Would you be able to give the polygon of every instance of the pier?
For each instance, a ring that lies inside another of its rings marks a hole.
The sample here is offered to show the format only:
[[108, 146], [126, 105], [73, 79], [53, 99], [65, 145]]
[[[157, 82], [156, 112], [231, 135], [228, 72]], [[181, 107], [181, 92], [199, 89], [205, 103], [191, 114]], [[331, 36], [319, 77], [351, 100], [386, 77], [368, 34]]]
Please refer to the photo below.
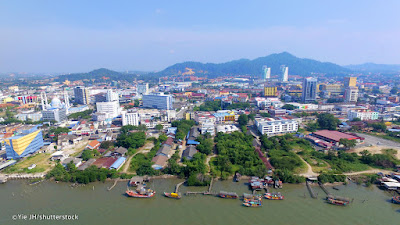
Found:
[[309, 192], [312, 198], [317, 198], [317, 197], [314, 192], [309, 183], [309, 181], [306, 181], [306, 185]]
[[185, 181], [182, 182], [177, 184], [175, 188], [175, 193], [178, 193], [179, 192], [179, 188], [181, 185], [185, 183]]
[[321, 188], [326, 194], [326, 195], [330, 195], [330, 193], [326, 188], [323, 183], [319, 182], [318, 183]]
[[115, 180], [113, 185], [106, 190], [111, 191], [116, 185], [119, 180], [119, 178]]

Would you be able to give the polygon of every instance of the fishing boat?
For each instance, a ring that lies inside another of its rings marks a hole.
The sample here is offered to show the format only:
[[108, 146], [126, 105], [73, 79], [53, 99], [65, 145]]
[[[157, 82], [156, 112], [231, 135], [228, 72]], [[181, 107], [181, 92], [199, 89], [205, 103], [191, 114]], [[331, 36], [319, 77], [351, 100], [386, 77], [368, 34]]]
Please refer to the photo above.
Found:
[[234, 192], [230, 192], [220, 191], [219, 196], [219, 197], [224, 198], [233, 199], [237, 199], [238, 197], [238, 195]]
[[241, 174], [237, 173], [235, 173], [234, 180], [235, 182], [239, 182], [241, 177]]
[[247, 207], [261, 207], [262, 205], [260, 201], [250, 201], [248, 202], [244, 202], [243, 205]]
[[265, 193], [264, 196], [266, 199], [273, 200], [283, 200], [284, 198], [284, 196], [279, 192], [277, 193]]
[[392, 197], [392, 203], [396, 204], [400, 204], [400, 196], [396, 196]]
[[343, 206], [347, 206], [350, 202], [350, 200], [346, 198], [336, 196], [328, 195], [326, 201], [327, 199], [327, 202], [331, 204]]
[[244, 202], [258, 201], [261, 202], [262, 200], [262, 196], [258, 195], [256, 195], [248, 194], [244, 193], [243, 198]]
[[173, 193], [175, 192], [170, 193], [164, 192], [164, 196], [168, 197], [169, 198], [180, 199], [181, 197], [181, 193]]
[[150, 198], [154, 196], [156, 192], [154, 190], [147, 188], [144, 187], [146, 186], [140, 185], [135, 189], [137, 190], [132, 190], [128, 189], [126, 192], [126, 193], [129, 197], [142, 198]]

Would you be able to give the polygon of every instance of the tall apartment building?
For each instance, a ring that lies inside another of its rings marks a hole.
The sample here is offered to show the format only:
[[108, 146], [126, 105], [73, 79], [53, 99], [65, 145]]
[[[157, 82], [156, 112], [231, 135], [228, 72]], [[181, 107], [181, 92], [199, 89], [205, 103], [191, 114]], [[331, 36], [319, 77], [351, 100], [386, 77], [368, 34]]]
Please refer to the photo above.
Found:
[[169, 110], [173, 109], [172, 103], [173, 101], [173, 97], [170, 95], [165, 95], [162, 93], [156, 93], [158, 94], [145, 95], [144, 94], [142, 99], [143, 103], [143, 107], [148, 108], [162, 109]]
[[309, 77], [310, 78], [304, 78], [302, 89], [302, 102], [304, 103], [311, 102], [316, 100], [317, 84], [317, 80], [318, 79]]
[[35, 127], [25, 130], [24, 130], [19, 134], [5, 140], [6, 153], [7, 159], [19, 159], [30, 155], [34, 153], [44, 146], [43, 140], [43, 136], [42, 131]]
[[106, 101], [109, 102], [115, 101], [119, 101], [119, 97], [118, 93], [117, 93], [110, 89], [108, 89], [106, 93]]
[[358, 88], [356, 87], [350, 86], [345, 89], [345, 95], [344, 93], [345, 102], [357, 102], [358, 96]]
[[138, 84], [137, 87], [137, 93], [141, 95], [147, 95], [149, 91], [149, 84], [147, 83], [141, 83], [143, 84]]
[[357, 77], [345, 77], [344, 80], [344, 84], [345, 88], [350, 87], [350, 86], [355, 87], [357, 82]]
[[123, 126], [127, 125], [131, 125], [138, 126], [139, 124], [139, 117], [138, 113], [131, 113], [124, 111], [122, 111], [122, 124]]
[[268, 79], [270, 79], [271, 73], [271, 68], [267, 67], [268, 66], [263, 66], [263, 79], [264, 81]]
[[277, 120], [272, 118], [268, 118], [264, 119], [256, 119], [255, 121], [255, 125], [260, 133], [263, 135], [272, 136], [289, 133], [297, 132], [298, 128], [298, 122], [294, 120], [290, 120], [286, 119]]
[[281, 65], [281, 81], [286, 82], [288, 81], [288, 67], [284, 66], [286, 65]]
[[74, 88], [75, 103], [80, 104], [88, 105], [90, 102], [90, 96], [88, 88], [82, 86], [78, 86]]
[[348, 118], [351, 122], [354, 118], [358, 118], [362, 120], [377, 120], [379, 117], [379, 113], [377, 112], [371, 111], [367, 109], [359, 109], [355, 110], [352, 110], [348, 111]]

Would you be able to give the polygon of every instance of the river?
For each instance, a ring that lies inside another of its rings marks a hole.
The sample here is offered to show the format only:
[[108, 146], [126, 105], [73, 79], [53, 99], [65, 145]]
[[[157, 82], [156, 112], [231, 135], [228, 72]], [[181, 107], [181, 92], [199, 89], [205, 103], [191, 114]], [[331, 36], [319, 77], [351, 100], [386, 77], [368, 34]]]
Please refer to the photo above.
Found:
[[[57, 183], [50, 181], [45, 181], [36, 185], [28, 185], [26, 181], [11, 180], [4, 184], [0, 184], [0, 224], [81, 224], [89, 225], [114, 224], [146, 224], [153, 225], [157, 224], [174, 225], [200, 224], [225, 225], [262, 224], [285, 225], [289, 224], [304, 225], [396, 225], [400, 224], [400, 205], [390, 204], [391, 195], [374, 186], [366, 187], [354, 184], [339, 187], [339, 191], [328, 188], [332, 193], [345, 197], [354, 198], [353, 203], [346, 207], [331, 205], [324, 202], [325, 193], [317, 186], [312, 187], [318, 195], [318, 199], [311, 199], [304, 184], [300, 185], [293, 185], [285, 184], [281, 191], [285, 196], [285, 200], [281, 201], [264, 200], [262, 208], [248, 208], [241, 206], [241, 200], [223, 199], [211, 196], [184, 196], [179, 200], [166, 198], [161, 195], [165, 191], [174, 191], [174, 185], [182, 181], [177, 179], [156, 179], [148, 184], [158, 192], [153, 199], [138, 199], [125, 197], [126, 182], [120, 182], [109, 192], [106, 188], [112, 186], [111, 182], [90, 184], [85, 186], [72, 188], [66, 183]], [[43, 214], [47, 215], [74, 214], [78, 215], [78, 220], [64, 221], [13, 220], [12, 215], [18, 215]], [[250, 192], [244, 182], [236, 183], [229, 181], [220, 181], [214, 183], [212, 191], [235, 191], [240, 195]], [[180, 192], [193, 191], [205, 191], [207, 187], [191, 187], [181, 186]]]

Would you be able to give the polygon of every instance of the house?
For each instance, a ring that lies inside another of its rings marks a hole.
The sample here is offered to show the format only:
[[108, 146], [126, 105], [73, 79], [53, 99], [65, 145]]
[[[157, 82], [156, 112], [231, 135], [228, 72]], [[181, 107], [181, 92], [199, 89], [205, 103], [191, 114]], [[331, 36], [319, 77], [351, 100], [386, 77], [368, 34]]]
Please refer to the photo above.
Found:
[[193, 158], [194, 154], [196, 154], [198, 151], [195, 146], [191, 145], [189, 146], [183, 151], [182, 158], [186, 158], [187, 160], [191, 160]]
[[91, 165], [94, 165], [98, 167], [99, 168], [104, 168], [108, 169], [113, 165], [116, 160], [117, 162], [117, 158], [111, 157], [103, 157], [98, 159]]
[[65, 146], [74, 145], [78, 143], [82, 140], [82, 137], [78, 137], [74, 135], [59, 135], [58, 138], [57, 145], [61, 146]]
[[112, 154], [112, 155], [117, 156], [125, 156], [128, 151], [127, 149], [121, 146], [122, 147], [118, 147]]
[[173, 138], [172, 137], [168, 137], [168, 138], [163, 144], [165, 145], [169, 145], [171, 148], [173, 145]]
[[62, 151], [57, 151], [52, 154], [50, 159], [53, 160], [59, 160], [61, 161], [69, 156], [70, 155]]
[[69, 157], [69, 158], [64, 159], [61, 164], [65, 167], [71, 162], [74, 162], [72, 163], [76, 166], [74, 167], [79, 167], [82, 163], [82, 159], [73, 157]]
[[109, 169], [113, 169], [118, 170], [123, 166], [126, 160], [126, 158], [124, 157], [119, 157], [110, 167]]
[[158, 170], [165, 168], [166, 164], [168, 160], [168, 157], [164, 155], [157, 155], [152, 159], [152, 163], [153, 161], [154, 163], [152, 166], [153, 169]]
[[162, 145], [162, 147], [157, 151], [156, 156], [159, 155], [163, 155], [169, 158], [171, 156], [169, 155], [171, 151], [171, 146], [167, 145]]
[[86, 147], [92, 150], [97, 149], [99, 148], [101, 144], [100, 143], [98, 140], [94, 140], [90, 141], [88, 145]]
[[97, 159], [92, 158], [90, 159], [78, 167], [77, 169], [82, 171], [86, 169], [92, 165], [96, 160]]

